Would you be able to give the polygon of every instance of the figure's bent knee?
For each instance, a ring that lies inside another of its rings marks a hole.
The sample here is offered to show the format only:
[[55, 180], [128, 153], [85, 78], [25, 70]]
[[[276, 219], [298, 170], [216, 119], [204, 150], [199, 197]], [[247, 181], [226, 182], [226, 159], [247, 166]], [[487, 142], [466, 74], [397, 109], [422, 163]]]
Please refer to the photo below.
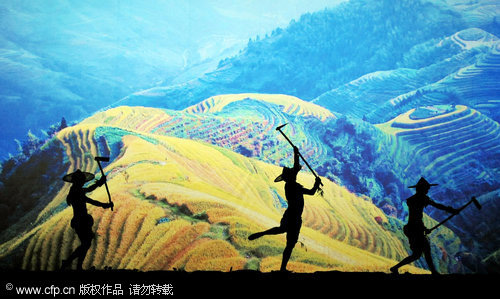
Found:
[[287, 235], [287, 246], [292, 246], [293, 248], [298, 241], [298, 234], [297, 236], [293, 236]]
[[81, 240], [81, 246], [85, 247], [86, 248], [90, 248], [92, 242], [93, 236], [89, 236], [86, 238]]
[[287, 227], [283, 225], [279, 225], [281, 226], [276, 227], [277, 231], [279, 231], [281, 233], [285, 233], [287, 231]]
[[415, 250], [413, 251], [412, 252], [411, 257], [418, 258], [421, 256], [422, 256], [423, 252], [424, 251], [419, 250]]

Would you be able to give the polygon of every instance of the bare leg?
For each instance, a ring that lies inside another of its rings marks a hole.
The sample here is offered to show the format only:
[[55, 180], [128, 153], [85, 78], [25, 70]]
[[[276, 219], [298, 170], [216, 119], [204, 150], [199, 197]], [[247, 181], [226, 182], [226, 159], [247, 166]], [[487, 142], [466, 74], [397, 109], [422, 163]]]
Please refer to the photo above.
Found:
[[77, 258], [78, 258], [77, 267], [78, 270], [82, 270], [82, 268], [83, 262], [88, 251], [91, 245], [91, 242], [94, 236], [94, 235], [91, 231], [89, 232], [83, 232], [77, 233], [80, 239], [81, 245], [75, 249], [75, 251], [65, 260], [63, 260], [62, 264], [61, 269], [64, 269], [71, 266], [72, 261]]
[[412, 254], [404, 259], [396, 265], [390, 268], [390, 271], [395, 274], [398, 273], [398, 269], [403, 266], [411, 263], [417, 260], [421, 257], [422, 253], [422, 251], [420, 250], [416, 250], [412, 252]]
[[432, 274], [439, 274], [436, 269], [433, 263], [430, 246], [429, 242], [427, 241], [424, 246], [423, 251], [428, 267]]
[[70, 267], [72, 262], [78, 255], [79, 246], [67, 259], [62, 261], [62, 263], [61, 270]]
[[281, 266], [280, 271], [286, 271], [286, 267], [289, 260], [294, 247], [296, 243], [297, 242], [287, 242], [287, 244], [284, 250], [283, 255], [282, 262]]
[[295, 245], [297, 242], [299, 237], [300, 229], [301, 222], [299, 221], [296, 226], [290, 227], [287, 233], [287, 239], [286, 246], [283, 253], [282, 262], [281, 266], [280, 271], [286, 271], [286, 267], [288, 262], [290, 258]]
[[89, 249], [91, 245], [91, 240], [93, 239], [89, 239], [82, 242], [82, 243], [79, 248], [77, 264], [77, 270], [82, 270], [83, 268], [82, 269], [83, 262]]
[[253, 234], [248, 237], [249, 240], [253, 240], [261, 237], [265, 235], [274, 235], [284, 233], [287, 231], [281, 227], [275, 227], [265, 231], [256, 233]]
[[90, 247], [90, 243], [89, 241], [87, 245], [82, 242], [82, 244], [78, 247], [75, 250], [66, 260], [63, 260], [62, 264], [61, 269], [64, 269], [70, 267], [73, 260], [77, 258], [78, 258], [77, 269], [80, 270], [82, 269], [82, 264], [87, 252]]
[[390, 268], [390, 271], [394, 273], [397, 273], [399, 268], [403, 266], [411, 263], [415, 261], [420, 258], [420, 255], [418, 255], [412, 254], [404, 259], [396, 265]]

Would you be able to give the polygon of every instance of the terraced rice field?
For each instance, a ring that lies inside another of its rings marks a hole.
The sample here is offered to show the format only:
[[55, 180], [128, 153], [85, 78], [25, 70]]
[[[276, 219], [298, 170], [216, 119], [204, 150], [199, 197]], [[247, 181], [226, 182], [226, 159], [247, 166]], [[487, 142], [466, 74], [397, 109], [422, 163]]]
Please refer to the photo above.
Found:
[[485, 55], [475, 64], [460, 70], [455, 75], [440, 82], [436, 88], [442, 88], [444, 89], [452, 87], [464, 103], [485, 114], [490, 115], [496, 120], [499, 120], [500, 99], [497, 97], [500, 92], [500, 87], [498, 78], [500, 77], [500, 43], [496, 42], [491, 46], [491, 50]]
[[388, 121], [398, 115], [416, 107], [449, 104], [460, 104], [469, 106], [497, 121], [500, 120], [499, 76], [500, 64], [500, 58], [499, 53], [500, 43], [497, 37], [483, 30], [476, 28], [470, 28], [456, 33], [439, 41], [421, 48], [422, 51], [432, 51], [438, 56], [442, 56], [441, 60], [418, 61], [417, 65], [408, 67], [403, 64], [400, 68], [367, 74], [331, 91], [325, 93], [312, 101], [333, 111], [359, 118], [363, 118], [372, 123], [378, 123]]
[[304, 156], [313, 166], [326, 158], [327, 149], [315, 134], [314, 126], [324, 120], [335, 117], [331, 112], [319, 106], [301, 100], [297, 98], [283, 95], [238, 94], [236, 95], [223, 95], [210, 98], [183, 111], [176, 111], [137, 107], [121, 107], [108, 110], [97, 114], [82, 123], [91, 125], [103, 123], [107, 125], [135, 131], [202, 141], [237, 152], [249, 157], [257, 157], [266, 162], [279, 164], [288, 163], [291, 159], [290, 144], [275, 130], [277, 126], [288, 123], [284, 130], [288, 136], [294, 140]]
[[[137, 269], [143, 271], [180, 269], [189, 271], [200, 270], [226, 271], [244, 269], [270, 271], [278, 268], [286, 241], [285, 235], [267, 236], [251, 242], [247, 238], [250, 234], [277, 226], [287, 205], [282, 184], [273, 183], [274, 178], [282, 172], [279, 164], [291, 164], [290, 146], [284, 140], [261, 146], [261, 154], [272, 160], [273, 164], [237, 153], [234, 146], [247, 138], [254, 142], [254, 150], [259, 150], [256, 141], [277, 139], [275, 126], [294, 121], [287, 129], [288, 136], [307, 141], [299, 145], [305, 157], [317, 157], [326, 154], [315, 134], [305, 139], [307, 129], [321, 123], [320, 119], [334, 116], [312, 105], [281, 105], [279, 100], [249, 98], [245, 95], [234, 101], [231, 96], [208, 100], [198, 108], [192, 107], [190, 113], [139, 107], [120, 107], [99, 113], [75, 126], [64, 129], [57, 136], [65, 148], [68, 172], [80, 169], [98, 174], [94, 156], [111, 156], [111, 162], [104, 166], [115, 207], [114, 212], [91, 206], [89, 210], [95, 221], [93, 229], [96, 235], [84, 264], [85, 268]], [[291, 271], [311, 272], [322, 270], [363, 271], [385, 271], [397, 261], [406, 256], [408, 247], [395, 219], [390, 219], [367, 198], [356, 195], [323, 177], [324, 196], [306, 196], [302, 232], [289, 264]], [[80, 244], [69, 224], [73, 213], [64, 201], [70, 186], [66, 184], [40, 214], [37, 227], [15, 239], [1, 245], [0, 252], [7, 253], [26, 243], [22, 268], [34, 270], [54, 270]], [[435, 234], [436, 245], [445, 242], [448, 250], [456, 250], [460, 242], [448, 229], [444, 228]], [[310, 188], [314, 181], [312, 174], [302, 170], [297, 181]], [[102, 187], [89, 194], [92, 199], [107, 202], [107, 194]], [[414, 273], [425, 273], [422, 269], [411, 266], [407, 268]], [[230, 145], [231, 138], [241, 138]], [[290, 153], [283, 159], [283, 153]]]
[[[498, 160], [500, 156], [500, 132], [498, 123], [483, 115], [478, 111], [462, 105], [446, 107], [445, 111], [433, 116], [430, 112], [445, 108], [441, 107], [428, 107], [418, 108], [429, 112], [428, 117], [412, 118], [412, 115], [418, 114], [415, 108], [378, 127], [389, 134], [392, 134], [409, 146], [413, 148], [416, 158], [407, 168], [424, 166], [423, 171], [430, 180], [446, 182], [458, 190], [464, 190], [469, 183], [476, 181], [495, 181], [500, 171]], [[481, 161], [483, 165], [471, 165], [479, 163], [476, 161]]]
[[[95, 237], [83, 267], [127, 269], [136, 269], [141, 271], [183, 269], [187, 271], [202, 270], [227, 271], [241, 269], [275, 270], [280, 261], [285, 242], [285, 235], [269, 236], [250, 242], [247, 238], [249, 234], [277, 225], [284, 210], [281, 199], [285, 198], [283, 186], [272, 182], [281, 171], [280, 167], [248, 158], [225, 149], [196, 141], [145, 133], [113, 127], [84, 124], [62, 130], [57, 137], [65, 143], [71, 171], [78, 168], [98, 173], [92, 157], [120, 148], [113, 161], [105, 167], [109, 186], [115, 206], [114, 212], [91, 206], [89, 210], [95, 221], [94, 225]], [[364, 198], [358, 197], [324, 178], [325, 196], [306, 197], [302, 233], [291, 260], [289, 268], [294, 271], [308, 272], [337, 269], [356, 271], [386, 271], [395, 261], [406, 255], [405, 245], [398, 236], [384, 225], [388, 220], [382, 211]], [[66, 186], [43, 213], [49, 218], [23, 237], [27, 242], [22, 268], [33, 270], [54, 270], [80, 244], [69, 224], [73, 213], [64, 203]], [[297, 179], [307, 187], [312, 186], [314, 180], [311, 174], [301, 173]], [[104, 203], [108, 199], [105, 190], [100, 188], [89, 196]], [[420, 268], [408, 267], [413, 273], [424, 273]], [[2, 246], [15, 246], [10, 243]]]
[[[498, 39], [484, 33], [481, 34], [477, 31], [468, 31], [458, 33], [453, 36], [454, 41], [466, 50], [479, 44], [488, 50], [483, 54], [479, 55], [476, 62], [461, 68], [449, 75], [436, 82], [399, 96], [390, 100], [393, 109], [397, 108], [401, 109], [419, 106], [424, 106], [444, 104], [459, 104], [466, 105], [484, 114], [497, 121], [500, 121], [500, 99], [498, 96], [500, 93], [500, 87], [498, 78], [500, 77], [500, 43]], [[464, 52], [455, 56], [459, 60], [461, 55], [465, 57], [469, 52]], [[465, 40], [470, 37], [473, 40]], [[385, 110], [390, 109], [388, 105]]]

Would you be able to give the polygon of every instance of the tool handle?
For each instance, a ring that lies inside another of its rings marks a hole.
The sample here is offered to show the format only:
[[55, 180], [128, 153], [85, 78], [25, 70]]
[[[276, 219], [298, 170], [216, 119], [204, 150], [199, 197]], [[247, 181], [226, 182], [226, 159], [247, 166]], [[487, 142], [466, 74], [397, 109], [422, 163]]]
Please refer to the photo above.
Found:
[[[298, 152], [298, 153], [300, 157], [304, 162], [309, 169], [313, 174], [315, 177], [319, 177], [318, 176], [308, 163], [304, 158], [300, 152]], [[296, 147], [295, 146], [287, 136], [279, 129], [279, 131], [292, 146], [292, 147]], [[321, 181], [320, 185], [323, 186], [323, 184]]]
[[452, 218], [457, 215], [464, 209], [469, 205], [475, 200], [474, 196], [470, 201], [460, 208], [459, 208], [457, 213], [449, 216], [445, 219], [430, 229], [428, 230], [427, 234], [429, 234], [438, 227], [440, 226]]
[[[107, 183], [105, 180], [105, 184], [106, 190], [108, 195], [109, 203], [112, 203], [110, 194]], [[104, 172], [101, 166], [99, 161], [97, 161], [99, 167], [101, 171], [103, 177], [105, 176]], [[113, 211], [113, 206], [111, 206], [111, 210]]]

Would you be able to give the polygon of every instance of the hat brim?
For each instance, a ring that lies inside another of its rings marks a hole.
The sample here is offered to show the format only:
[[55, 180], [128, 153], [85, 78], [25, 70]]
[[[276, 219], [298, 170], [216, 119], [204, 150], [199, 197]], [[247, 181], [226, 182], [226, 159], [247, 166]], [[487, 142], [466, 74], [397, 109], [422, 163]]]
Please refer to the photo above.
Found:
[[[75, 174], [77, 173], [76, 171], [74, 172], [66, 175], [61, 179], [66, 182], [73, 183], [75, 182], [74, 177], [75, 179]], [[94, 174], [86, 172], [79, 172], [82, 173], [85, 177], [85, 182], [87, 182], [92, 180], [95, 178]]]
[[[432, 187], [433, 186], [438, 186], [438, 184], [428, 184], [428, 186]], [[407, 188], [415, 188], [419, 185], [415, 185], [414, 186], [410, 186]]]

